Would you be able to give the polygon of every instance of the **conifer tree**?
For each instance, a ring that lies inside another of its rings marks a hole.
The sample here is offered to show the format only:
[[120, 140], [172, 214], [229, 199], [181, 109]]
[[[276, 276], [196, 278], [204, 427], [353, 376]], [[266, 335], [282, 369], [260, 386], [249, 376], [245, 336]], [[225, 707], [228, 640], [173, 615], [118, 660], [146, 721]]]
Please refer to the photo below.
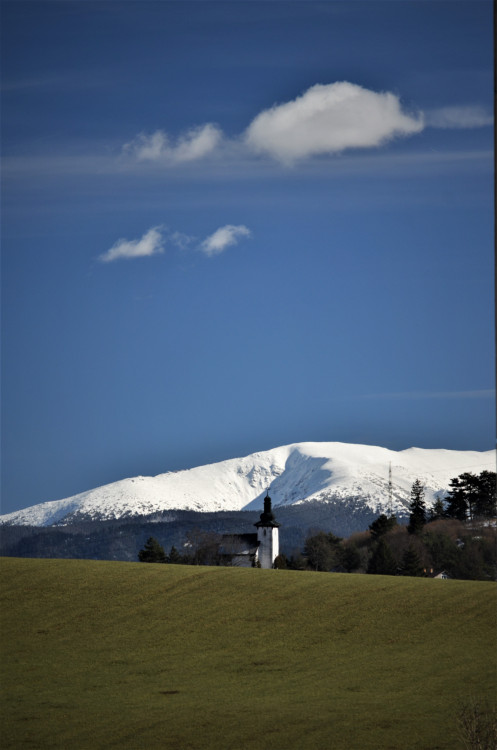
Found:
[[369, 529], [373, 538], [378, 539], [389, 531], [395, 526], [397, 525], [397, 520], [395, 515], [388, 516], [385, 514], [381, 514], [373, 523], [369, 525]]
[[166, 555], [163, 546], [153, 537], [149, 537], [143, 549], [139, 550], [138, 557], [140, 562], [162, 563], [166, 563]]
[[480, 516], [491, 517], [496, 515], [497, 511], [497, 473], [485, 470], [481, 472], [478, 478], [478, 495], [475, 508], [476, 514]]
[[406, 576], [421, 576], [423, 572], [419, 555], [412, 543], [405, 552], [402, 561], [402, 574]]
[[450, 490], [447, 500], [448, 504], [446, 514], [450, 517], [463, 521], [477, 517], [490, 517], [496, 514], [496, 472], [484, 471], [477, 475], [467, 472], [450, 480]]
[[429, 521], [442, 520], [445, 516], [445, 507], [443, 501], [439, 498], [438, 498], [429, 512]]
[[397, 564], [390, 548], [383, 538], [380, 538], [376, 546], [368, 566], [367, 573], [381, 575], [395, 575], [397, 572]]
[[174, 545], [173, 545], [167, 557], [167, 562], [171, 564], [179, 564], [182, 562], [182, 558], [180, 554]]
[[351, 572], [358, 569], [361, 564], [361, 557], [358, 549], [356, 545], [352, 543], [340, 547], [338, 556], [340, 564], [345, 570], [347, 572]]
[[450, 491], [447, 499], [448, 503], [446, 512], [449, 517], [457, 519], [461, 521], [466, 521], [468, 514], [468, 508], [466, 500], [466, 494], [460, 477], [450, 479]]
[[287, 569], [288, 565], [286, 556], [282, 554], [279, 554], [275, 559], [273, 564], [273, 568], [278, 569]]
[[411, 488], [411, 499], [409, 508], [410, 512], [408, 528], [407, 529], [410, 534], [419, 534], [422, 532], [426, 519], [426, 508], [424, 498], [424, 491], [423, 487], [418, 479], [416, 479]]

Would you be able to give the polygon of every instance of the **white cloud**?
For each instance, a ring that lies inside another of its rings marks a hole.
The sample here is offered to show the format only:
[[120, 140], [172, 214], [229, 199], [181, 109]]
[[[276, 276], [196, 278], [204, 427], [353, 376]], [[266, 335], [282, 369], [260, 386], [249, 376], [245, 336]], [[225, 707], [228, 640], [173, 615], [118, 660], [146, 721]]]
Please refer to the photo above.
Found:
[[484, 108], [479, 106], [455, 106], [436, 109], [426, 113], [426, 125], [436, 128], [449, 129], [467, 129], [488, 126], [493, 124], [493, 115]]
[[326, 85], [316, 84], [295, 100], [275, 106], [260, 113], [251, 123], [245, 133], [245, 143], [257, 153], [265, 153], [283, 162], [289, 163], [312, 155], [337, 153], [350, 148], [360, 148], [375, 147], [396, 136], [405, 136], [420, 132], [424, 126], [422, 115], [413, 116], [403, 112], [398, 97], [388, 92], [378, 93], [347, 82], [339, 82]]
[[222, 138], [222, 131], [213, 124], [208, 124], [192, 129], [179, 139], [174, 150], [174, 159], [178, 162], [189, 161], [204, 157], [218, 146]]
[[158, 130], [156, 132], [149, 135], [141, 133], [132, 141], [124, 145], [123, 150], [127, 153], [133, 156], [139, 161], [148, 161], [146, 160], [156, 161], [164, 155], [165, 150], [169, 148], [168, 143], [169, 143], [167, 134], [164, 131]]
[[250, 237], [252, 232], [244, 225], [233, 226], [235, 225], [227, 225], [218, 229], [201, 243], [200, 248], [206, 255], [211, 256], [221, 253], [228, 247], [237, 244], [240, 238], [245, 237]]
[[[191, 247], [194, 242], [198, 241], [196, 237], [177, 231], [171, 232], [162, 225], [150, 228], [140, 239], [132, 240], [120, 239], [108, 250], [98, 257], [99, 261], [106, 263], [121, 259], [130, 259], [162, 254], [166, 240], [181, 250], [186, 250]], [[198, 249], [208, 256], [220, 254], [227, 248], [237, 244], [241, 238], [252, 236], [250, 231], [245, 225], [225, 225], [201, 242]]]
[[134, 240], [119, 239], [110, 249], [98, 257], [101, 262], [111, 262], [120, 259], [128, 259], [155, 255], [163, 252], [164, 246], [164, 240], [161, 231], [162, 227], [158, 226], [150, 229], [140, 239]]
[[222, 140], [222, 131], [215, 125], [209, 123], [192, 129], [179, 136], [173, 144], [165, 131], [159, 130], [149, 135], [142, 133], [123, 147], [124, 152], [134, 157], [139, 161], [154, 161], [174, 164], [192, 161], [203, 158], [214, 150]]
[[174, 231], [171, 235], [169, 239], [173, 244], [181, 250], [186, 250], [190, 244], [197, 239], [194, 237], [178, 231]]

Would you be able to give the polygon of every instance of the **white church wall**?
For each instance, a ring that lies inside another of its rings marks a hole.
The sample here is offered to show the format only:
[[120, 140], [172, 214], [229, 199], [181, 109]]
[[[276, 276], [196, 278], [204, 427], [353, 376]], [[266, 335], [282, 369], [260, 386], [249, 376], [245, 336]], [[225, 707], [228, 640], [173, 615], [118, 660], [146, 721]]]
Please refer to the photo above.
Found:
[[278, 528], [266, 527], [258, 527], [258, 539], [260, 543], [259, 550], [259, 557], [261, 568], [272, 568], [275, 559], [279, 553], [279, 537]]

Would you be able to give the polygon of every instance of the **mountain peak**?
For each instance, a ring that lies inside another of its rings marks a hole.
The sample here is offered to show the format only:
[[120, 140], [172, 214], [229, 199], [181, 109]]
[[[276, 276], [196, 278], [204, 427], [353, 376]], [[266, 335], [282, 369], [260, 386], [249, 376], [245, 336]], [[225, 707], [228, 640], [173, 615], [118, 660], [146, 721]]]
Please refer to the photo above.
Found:
[[304, 442], [290, 444], [242, 457], [180, 471], [163, 473], [155, 477], [136, 476], [99, 487], [65, 499], [38, 504], [0, 517], [1, 524], [44, 526], [69, 524], [77, 520], [101, 520], [138, 517], [169, 510], [189, 510], [201, 512], [256, 510], [263, 509], [263, 499], [270, 485], [273, 507], [301, 504], [310, 501], [347, 503], [351, 498], [378, 513], [385, 512], [389, 503], [388, 483], [390, 465], [392, 474], [392, 511], [405, 514], [413, 481], [419, 478], [425, 489], [425, 495], [428, 506], [448, 490], [450, 479], [467, 471], [477, 474], [484, 470], [495, 470], [496, 455], [494, 449], [486, 452], [412, 448], [400, 451], [393, 451], [383, 447], [333, 442]]

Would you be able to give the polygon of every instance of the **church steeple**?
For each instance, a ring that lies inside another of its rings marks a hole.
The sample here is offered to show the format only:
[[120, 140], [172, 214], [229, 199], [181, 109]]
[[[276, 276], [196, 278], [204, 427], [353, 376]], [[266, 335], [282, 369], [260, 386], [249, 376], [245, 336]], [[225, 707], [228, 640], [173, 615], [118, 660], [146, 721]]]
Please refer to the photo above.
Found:
[[268, 494], [269, 490], [268, 490], [264, 499], [264, 509], [263, 513], [261, 513], [259, 521], [255, 523], [255, 527], [269, 527], [276, 528], [281, 525], [277, 522], [276, 522], [274, 514], [272, 510], [271, 503], [271, 499]]
[[259, 561], [262, 568], [272, 568], [275, 560], [279, 553], [279, 530], [280, 525], [275, 519], [271, 506], [271, 499], [268, 491], [264, 500], [264, 509], [260, 516], [260, 520], [254, 524], [257, 528], [257, 536], [259, 544], [258, 553]]

